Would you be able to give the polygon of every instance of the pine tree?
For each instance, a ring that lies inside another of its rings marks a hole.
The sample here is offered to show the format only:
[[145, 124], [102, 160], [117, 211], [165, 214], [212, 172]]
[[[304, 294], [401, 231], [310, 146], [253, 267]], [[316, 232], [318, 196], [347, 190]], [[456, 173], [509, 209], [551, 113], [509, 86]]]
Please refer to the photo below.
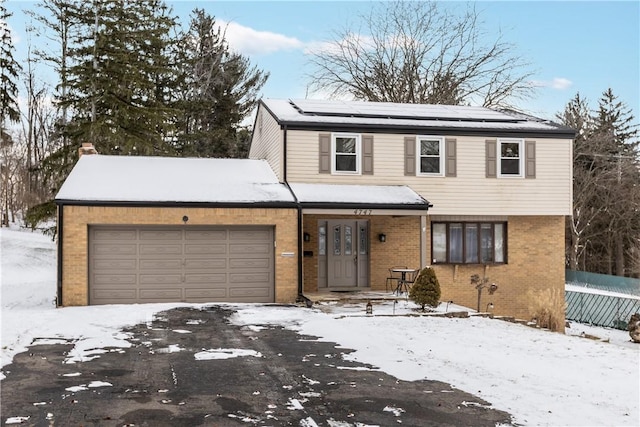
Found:
[[14, 47], [10, 29], [7, 20], [11, 15], [4, 6], [4, 0], [0, 0], [0, 145], [11, 141], [6, 131], [7, 124], [13, 122], [18, 122], [20, 118], [19, 108], [17, 102], [18, 91], [16, 82], [20, 68], [13, 56]]
[[595, 136], [603, 142], [602, 158], [603, 170], [607, 172], [606, 192], [600, 193], [600, 204], [605, 206], [604, 212], [599, 218], [599, 226], [605, 238], [596, 242], [596, 249], [600, 248], [602, 254], [601, 259], [607, 261], [602, 272], [624, 276], [628, 273], [626, 268], [629, 246], [637, 243], [640, 231], [638, 220], [638, 207], [640, 203], [640, 174], [638, 152], [638, 126], [629, 108], [615, 96], [610, 87], [603, 94], [599, 101], [598, 111], [595, 116]]
[[238, 134], [242, 120], [253, 110], [260, 90], [269, 75], [251, 66], [247, 58], [230, 50], [223, 32], [217, 24], [214, 17], [199, 9], [193, 11], [189, 28], [182, 38], [182, 47], [184, 68], [181, 80], [182, 88], [180, 92], [184, 96], [177, 102], [182, 115], [179, 119], [178, 148], [183, 155], [203, 157], [228, 157], [242, 155], [246, 151], [236, 145], [243, 140]]
[[174, 41], [170, 36], [177, 25], [177, 20], [163, 2], [158, 0], [122, 1], [95, 0], [92, 8], [86, 8], [78, 18], [82, 29], [76, 42], [69, 52], [73, 63], [69, 70], [69, 96], [60, 103], [73, 109], [74, 115], [69, 126], [70, 136], [77, 144], [84, 141], [92, 141], [99, 152], [113, 154], [172, 154], [167, 139], [173, 132], [171, 119], [174, 113], [168, 105], [171, 94], [167, 92], [167, 83], [173, 80], [176, 73], [175, 62], [170, 53], [176, 51], [170, 47]]

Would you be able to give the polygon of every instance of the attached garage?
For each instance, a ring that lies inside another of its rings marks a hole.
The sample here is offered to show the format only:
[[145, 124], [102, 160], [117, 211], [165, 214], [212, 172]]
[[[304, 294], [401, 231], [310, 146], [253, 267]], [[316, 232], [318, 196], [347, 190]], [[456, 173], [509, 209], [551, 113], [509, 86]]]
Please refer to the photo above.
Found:
[[299, 295], [298, 236], [300, 232], [298, 221], [299, 206], [287, 186], [280, 183], [266, 161], [245, 159], [206, 159], [91, 155], [83, 154], [56, 196], [58, 211], [58, 279], [57, 302], [59, 306], [171, 302], [213, 303], [222, 302], [292, 303]]
[[179, 226], [91, 226], [89, 230], [89, 304], [137, 303], [182, 301], [190, 302], [274, 302], [274, 240], [272, 227]]

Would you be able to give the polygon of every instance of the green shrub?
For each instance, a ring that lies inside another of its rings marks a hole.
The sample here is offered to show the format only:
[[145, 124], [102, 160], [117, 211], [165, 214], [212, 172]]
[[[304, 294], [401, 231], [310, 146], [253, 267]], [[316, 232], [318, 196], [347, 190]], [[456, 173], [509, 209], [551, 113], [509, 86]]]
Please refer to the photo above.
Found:
[[431, 268], [427, 267], [420, 271], [419, 275], [409, 292], [409, 298], [417, 304], [421, 306], [421, 310], [424, 311], [426, 306], [437, 307], [439, 303], [441, 294], [440, 286], [434, 270]]

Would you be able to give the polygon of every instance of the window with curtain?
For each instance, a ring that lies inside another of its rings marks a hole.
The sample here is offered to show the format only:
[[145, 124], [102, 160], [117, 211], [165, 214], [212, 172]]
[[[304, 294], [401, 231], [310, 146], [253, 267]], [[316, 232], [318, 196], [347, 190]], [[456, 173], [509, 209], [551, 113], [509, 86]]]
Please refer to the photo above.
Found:
[[437, 264], [499, 264], [506, 263], [506, 222], [443, 222], [439, 223], [433, 222], [432, 227], [432, 263]]

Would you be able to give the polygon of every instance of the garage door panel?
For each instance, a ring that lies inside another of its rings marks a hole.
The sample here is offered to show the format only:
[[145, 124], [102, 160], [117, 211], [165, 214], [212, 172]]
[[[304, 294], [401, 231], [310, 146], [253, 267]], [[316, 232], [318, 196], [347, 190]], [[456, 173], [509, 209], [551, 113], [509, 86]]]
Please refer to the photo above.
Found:
[[270, 280], [269, 274], [266, 272], [264, 273], [231, 273], [229, 278], [230, 283], [234, 284], [251, 283], [268, 283]]
[[97, 299], [103, 301], [110, 301], [108, 303], [128, 303], [133, 299], [137, 299], [137, 294], [136, 290], [132, 289], [112, 289], [108, 290], [94, 290], [92, 293], [92, 298]]
[[213, 284], [225, 284], [227, 281], [227, 274], [223, 273], [215, 273], [211, 274], [185, 274], [185, 283], [189, 284], [196, 283], [200, 283], [204, 284], [208, 283]]
[[226, 287], [222, 288], [190, 288], [185, 290], [185, 293], [187, 300], [198, 300], [198, 302], [221, 300], [227, 298], [227, 288]]
[[91, 226], [89, 235], [90, 261], [90, 304], [161, 302], [183, 301], [190, 302], [274, 302], [274, 256], [273, 231], [272, 227], [202, 226]]
[[229, 232], [230, 240], [235, 241], [247, 240], [248, 241], [271, 241], [271, 230], [260, 230], [242, 229], [239, 230], [232, 230]]
[[182, 254], [182, 245], [178, 244], [140, 244], [140, 256], [149, 255], [178, 255]]
[[213, 245], [209, 244], [185, 244], [185, 254], [203, 254], [208, 255], [210, 254], [223, 255], [227, 253], [227, 244], [217, 244]]
[[147, 285], [160, 285], [165, 284], [178, 285], [182, 284], [182, 274], [140, 274], [138, 283], [142, 286]]
[[243, 288], [239, 287], [230, 288], [230, 297], [239, 297], [252, 298], [259, 297], [266, 298], [270, 296], [270, 290], [266, 288], [262, 287], [249, 287]]
[[112, 243], [110, 244], [94, 245], [93, 250], [94, 254], [98, 255], [111, 256], [132, 256], [137, 254], [137, 244], [124, 244]]
[[135, 259], [103, 259], [101, 260], [94, 260], [93, 267], [94, 271], [108, 271], [106, 272], [117, 270], [117, 271], [130, 270], [135, 270], [137, 266], [137, 263]]
[[99, 229], [95, 230], [94, 229], [93, 238], [102, 241], [135, 241], [137, 238], [137, 234], [136, 230], [126, 229]]
[[187, 271], [198, 270], [218, 270], [227, 268], [227, 258], [199, 258], [195, 259], [185, 259], [185, 267]]
[[125, 275], [105, 274], [96, 274], [94, 278], [94, 283], [101, 285], [109, 285], [107, 284], [116, 285], [126, 284], [129, 285], [134, 285], [136, 282], [136, 275], [134, 274]]
[[227, 236], [228, 234], [227, 230], [185, 230], [185, 238], [187, 241], [194, 240], [217, 241], [220, 240], [227, 240]]
[[270, 244], [260, 244], [242, 243], [237, 244], [229, 244], [229, 254], [269, 254], [272, 248]]
[[268, 258], [253, 258], [249, 259], [241, 258], [234, 258], [229, 260], [230, 268], [235, 269], [267, 269], [271, 264], [271, 260]]
[[140, 270], [181, 270], [183, 262], [179, 259], [140, 259], [139, 264], [140, 266]]
[[139, 297], [141, 301], [148, 302], [153, 302], [176, 301], [182, 301], [182, 289], [141, 289], [139, 292]]
[[153, 230], [140, 230], [139, 237], [141, 241], [153, 241], [157, 240], [176, 241], [182, 241], [182, 230], [165, 230], [155, 229]]

